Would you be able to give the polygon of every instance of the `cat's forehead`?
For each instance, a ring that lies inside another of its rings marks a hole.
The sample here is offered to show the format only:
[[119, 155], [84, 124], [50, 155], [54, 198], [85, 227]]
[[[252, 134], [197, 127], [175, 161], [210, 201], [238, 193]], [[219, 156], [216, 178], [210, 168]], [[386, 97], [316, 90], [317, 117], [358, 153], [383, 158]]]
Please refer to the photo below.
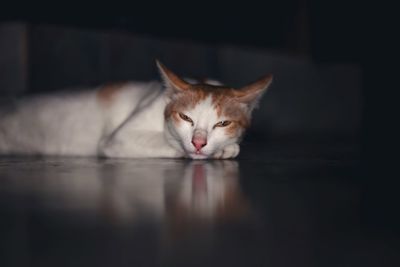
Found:
[[201, 116], [214, 117], [224, 117], [240, 121], [247, 120], [245, 113], [239, 102], [236, 101], [233, 88], [222, 86], [216, 86], [205, 84], [194, 84], [196, 85], [191, 85], [189, 89], [179, 93], [176, 97], [167, 107], [165, 113], [166, 116], [170, 115], [174, 112], [189, 112], [189, 115], [200, 114]]
[[213, 85], [205, 84], [193, 84], [195, 85], [191, 85], [189, 90], [187, 91], [196, 94], [209, 96], [216, 97], [224, 96], [227, 97], [232, 97], [234, 96], [234, 92], [232, 92], [236, 89], [230, 88], [232, 87]]
[[186, 93], [187, 97], [191, 99], [194, 105], [198, 104], [201, 102], [207, 102], [211, 105], [216, 107], [224, 104], [228, 101], [233, 101], [234, 97], [234, 89], [229, 87], [221, 86], [216, 86], [205, 84], [195, 84], [197, 85], [192, 85], [190, 89]]
[[243, 116], [243, 110], [240, 104], [236, 99], [234, 92], [235, 89], [228, 87], [218, 86], [200, 85], [196, 85], [192, 90], [193, 93], [198, 95], [199, 97], [198, 105], [208, 105], [215, 109], [218, 117], [224, 115], [230, 117], [239, 117]]
[[223, 99], [228, 99], [233, 97], [233, 95], [230, 91], [234, 89], [226, 87], [217, 86], [201, 85], [192, 85], [191, 88], [183, 92], [179, 92], [175, 97], [173, 101], [173, 105], [177, 108], [182, 109], [191, 109], [198, 105], [207, 103], [210, 105], [215, 105], [220, 104]]

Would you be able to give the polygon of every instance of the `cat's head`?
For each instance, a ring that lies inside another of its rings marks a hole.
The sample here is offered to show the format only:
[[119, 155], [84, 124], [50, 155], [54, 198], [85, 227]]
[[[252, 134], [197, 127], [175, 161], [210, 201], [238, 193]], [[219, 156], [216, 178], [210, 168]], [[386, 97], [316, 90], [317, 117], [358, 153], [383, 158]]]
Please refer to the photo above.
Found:
[[213, 154], [230, 144], [239, 143], [246, 129], [250, 124], [251, 114], [261, 97], [272, 81], [272, 75], [266, 75], [257, 81], [239, 89], [223, 86], [207, 84], [195, 84], [187, 82], [175, 74], [158, 61], [156, 61], [166, 88], [169, 101], [165, 109], [166, 131], [168, 142], [174, 147], [194, 159], [203, 159], [212, 157]]

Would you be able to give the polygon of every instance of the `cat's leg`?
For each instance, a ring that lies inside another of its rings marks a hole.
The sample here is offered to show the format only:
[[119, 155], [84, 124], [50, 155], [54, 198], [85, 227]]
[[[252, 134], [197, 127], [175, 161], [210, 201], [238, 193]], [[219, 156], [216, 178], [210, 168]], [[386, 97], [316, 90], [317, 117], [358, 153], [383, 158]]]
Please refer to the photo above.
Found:
[[182, 152], [178, 151], [169, 145], [165, 139], [163, 132], [153, 131], [137, 130], [133, 132], [122, 131], [118, 133], [113, 137], [105, 138], [100, 142], [98, 149], [99, 155], [106, 157], [129, 158], [179, 158], [183, 156]]
[[240, 151], [240, 147], [238, 144], [234, 143], [226, 146], [222, 149], [217, 151], [218, 152], [214, 153], [212, 157], [216, 159], [225, 159], [234, 158], [238, 155]]

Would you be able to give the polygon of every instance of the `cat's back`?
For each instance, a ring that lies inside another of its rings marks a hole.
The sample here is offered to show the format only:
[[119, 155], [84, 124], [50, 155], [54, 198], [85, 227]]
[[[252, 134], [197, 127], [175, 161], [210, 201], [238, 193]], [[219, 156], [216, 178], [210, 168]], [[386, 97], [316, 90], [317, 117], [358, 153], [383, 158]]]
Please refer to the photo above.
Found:
[[29, 116], [27, 117], [42, 116], [55, 117], [66, 116], [74, 116], [74, 113], [78, 113], [81, 116], [85, 114], [92, 114], [105, 111], [109, 109], [130, 109], [136, 104], [142, 101], [151, 95], [158, 94], [162, 87], [160, 82], [121, 82], [119, 83], [111, 83], [92, 88], [82, 88], [66, 89], [51, 93], [29, 95], [18, 98], [12, 98], [0, 99], [0, 119], [10, 116], [14, 117]]
[[154, 121], [156, 118], [163, 119], [163, 112], [165, 104], [162, 98], [164, 90], [160, 81], [152, 81], [150, 82], [134, 82], [109, 84], [102, 87], [97, 90], [96, 97], [105, 119], [107, 120], [108, 128], [114, 128], [124, 122], [128, 117], [132, 120], [140, 120], [142, 126], [149, 120], [148, 116], [151, 116], [154, 126]]
[[100, 87], [96, 91], [96, 98], [98, 102], [102, 107], [107, 108], [119, 108], [123, 109], [127, 107], [131, 108], [141, 102], [146, 101], [146, 99], [151, 99], [155, 96], [159, 95], [162, 91], [162, 84], [157, 81], [151, 81], [149, 82], [128, 82], [112, 83], [106, 84]]
[[95, 154], [98, 142], [104, 133], [105, 128], [114, 127], [123, 122], [136, 107], [157, 95], [163, 90], [160, 82], [128, 82], [103, 85], [96, 88], [65, 90], [59, 92], [48, 94], [32, 95], [17, 99], [9, 99], [2, 101], [0, 108], [0, 154], [7, 153], [32, 153], [66, 155], [88, 155]]

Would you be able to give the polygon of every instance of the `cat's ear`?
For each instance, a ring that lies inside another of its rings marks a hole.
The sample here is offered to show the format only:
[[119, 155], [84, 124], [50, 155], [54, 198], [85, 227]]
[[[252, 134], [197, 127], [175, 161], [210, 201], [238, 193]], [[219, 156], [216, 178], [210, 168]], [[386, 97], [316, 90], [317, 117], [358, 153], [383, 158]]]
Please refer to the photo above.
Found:
[[235, 91], [234, 95], [235, 95], [236, 100], [248, 106], [250, 111], [254, 109], [257, 105], [263, 94], [266, 92], [272, 81], [273, 77], [271, 74], [269, 74], [264, 76], [256, 81], [240, 89], [236, 90]]
[[172, 94], [185, 91], [189, 89], [190, 88], [190, 84], [185, 81], [178, 76], [170, 70], [158, 60], [156, 60], [156, 63], [161, 75], [162, 79], [165, 84], [166, 88], [169, 92], [171, 94]]

